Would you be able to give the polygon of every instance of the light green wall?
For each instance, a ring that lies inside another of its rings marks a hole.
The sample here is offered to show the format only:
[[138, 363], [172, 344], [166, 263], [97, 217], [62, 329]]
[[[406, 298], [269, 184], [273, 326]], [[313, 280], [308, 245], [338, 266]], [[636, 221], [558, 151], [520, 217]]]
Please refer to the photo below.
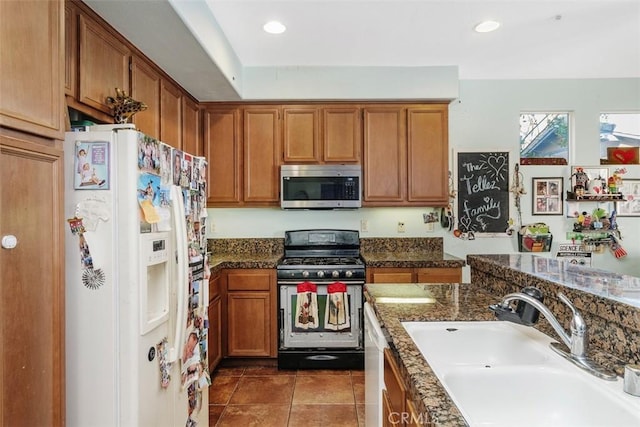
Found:
[[[459, 98], [451, 103], [449, 118], [449, 140], [451, 149], [491, 149], [510, 150], [517, 156], [519, 145], [518, 117], [521, 111], [570, 111], [573, 115], [573, 139], [571, 147], [571, 165], [593, 166], [599, 164], [599, 113], [603, 112], [640, 110], [640, 79], [590, 79], [586, 80], [466, 80], [459, 83]], [[431, 233], [422, 222], [422, 214], [432, 210], [416, 208], [373, 208], [350, 211], [286, 211], [272, 209], [209, 209], [209, 238], [257, 237], [282, 237], [285, 230], [304, 228], [336, 228], [359, 229], [363, 218], [368, 221], [368, 232], [361, 232], [362, 237], [421, 237], [444, 236], [445, 251], [460, 257], [473, 253], [517, 253], [516, 239], [507, 237], [478, 238], [473, 241], [457, 239], [437, 225]], [[554, 235], [554, 244], [551, 252], [544, 255], [551, 256], [572, 226], [573, 219], [557, 216], [531, 216], [531, 177], [564, 177], [569, 182], [570, 166], [521, 166], [527, 193], [522, 200], [523, 223], [542, 222], [549, 224]], [[618, 261], [607, 251], [603, 254], [594, 255], [594, 266], [640, 277], [640, 218], [618, 218], [623, 237], [622, 245], [630, 255]], [[627, 176], [640, 179], [640, 166], [629, 166]], [[397, 221], [406, 222], [406, 233], [397, 233]], [[511, 217], [516, 217], [512, 203]]]

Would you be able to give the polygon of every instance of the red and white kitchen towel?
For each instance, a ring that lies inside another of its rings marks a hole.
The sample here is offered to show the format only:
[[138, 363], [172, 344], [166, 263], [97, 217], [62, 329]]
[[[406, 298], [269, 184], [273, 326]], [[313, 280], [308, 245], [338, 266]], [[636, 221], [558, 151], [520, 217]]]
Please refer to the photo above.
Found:
[[310, 282], [304, 282], [297, 285], [297, 298], [295, 318], [295, 327], [305, 329], [315, 329], [319, 327], [318, 314], [317, 291], [317, 286]]
[[325, 329], [340, 330], [350, 328], [350, 318], [348, 308], [348, 298], [346, 286], [343, 282], [336, 282], [327, 286], [327, 296], [325, 316]]

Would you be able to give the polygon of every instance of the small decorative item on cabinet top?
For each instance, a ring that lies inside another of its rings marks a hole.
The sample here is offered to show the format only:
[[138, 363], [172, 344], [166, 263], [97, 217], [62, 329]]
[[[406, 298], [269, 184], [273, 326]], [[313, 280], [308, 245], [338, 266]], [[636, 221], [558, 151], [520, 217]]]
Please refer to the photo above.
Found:
[[532, 211], [532, 215], [563, 215], [563, 209], [562, 197], [563, 191], [563, 178], [559, 177], [552, 178], [533, 178], [532, 183], [533, 190]]
[[114, 118], [115, 123], [128, 123], [129, 118], [135, 114], [148, 108], [144, 102], [138, 101], [135, 100], [124, 91], [116, 87], [116, 97], [107, 97], [106, 101], [112, 111], [112, 115]]

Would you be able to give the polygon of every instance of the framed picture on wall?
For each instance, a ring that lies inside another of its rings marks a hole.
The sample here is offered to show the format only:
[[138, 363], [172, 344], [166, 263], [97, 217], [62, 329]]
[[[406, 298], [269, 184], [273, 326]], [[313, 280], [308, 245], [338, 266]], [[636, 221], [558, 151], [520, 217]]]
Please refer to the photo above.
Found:
[[543, 178], [532, 178], [532, 195], [533, 199], [532, 204], [532, 215], [563, 215], [563, 209], [562, 197], [563, 189], [563, 177], [547, 177]]
[[626, 201], [617, 202], [617, 216], [631, 216], [640, 217], [640, 179], [628, 179], [624, 178], [622, 185], [619, 189]]

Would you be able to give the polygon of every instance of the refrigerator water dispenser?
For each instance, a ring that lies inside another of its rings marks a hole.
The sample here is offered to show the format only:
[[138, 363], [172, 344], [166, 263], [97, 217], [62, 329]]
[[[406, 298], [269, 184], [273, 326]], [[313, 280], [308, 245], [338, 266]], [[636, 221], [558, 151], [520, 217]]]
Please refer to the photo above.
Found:
[[169, 233], [151, 233], [140, 235], [140, 255], [141, 259], [140, 266], [140, 334], [144, 335], [169, 319], [169, 289], [170, 279], [169, 264]]

